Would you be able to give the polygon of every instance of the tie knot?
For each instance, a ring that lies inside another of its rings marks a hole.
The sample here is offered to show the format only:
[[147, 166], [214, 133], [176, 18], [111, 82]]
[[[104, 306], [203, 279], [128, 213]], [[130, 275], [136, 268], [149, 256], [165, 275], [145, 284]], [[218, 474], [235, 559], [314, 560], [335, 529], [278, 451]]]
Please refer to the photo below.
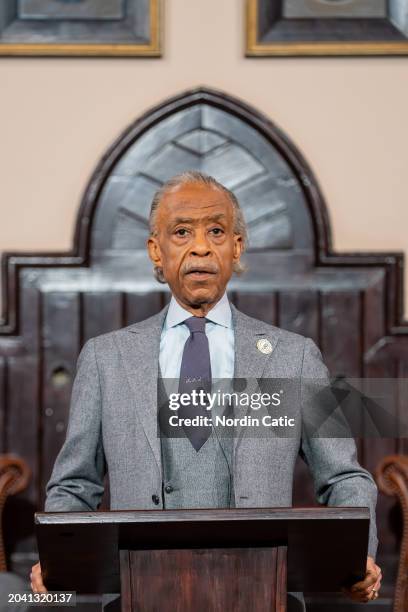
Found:
[[184, 322], [187, 326], [192, 334], [196, 332], [200, 332], [205, 333], [205, 325], [207, 321], [208, 320], [204, 317], [200, 317], [192, 316], [184, 321]]

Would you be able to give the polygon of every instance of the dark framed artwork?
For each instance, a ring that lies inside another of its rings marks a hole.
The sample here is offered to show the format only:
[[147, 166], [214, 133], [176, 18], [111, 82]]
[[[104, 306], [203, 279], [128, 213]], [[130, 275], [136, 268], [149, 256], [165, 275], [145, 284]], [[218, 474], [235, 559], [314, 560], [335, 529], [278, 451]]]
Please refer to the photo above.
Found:
[[368, 55], [408, 55], [408, 0], [247, 0], [247, 31], [246, 52], [247, 56], [283, 56]]
[[161, 56], [161, 35], [160, 31], [161, 15], [161, 0], [0, 0], [0, 55], [7, 56], [133, 56]]

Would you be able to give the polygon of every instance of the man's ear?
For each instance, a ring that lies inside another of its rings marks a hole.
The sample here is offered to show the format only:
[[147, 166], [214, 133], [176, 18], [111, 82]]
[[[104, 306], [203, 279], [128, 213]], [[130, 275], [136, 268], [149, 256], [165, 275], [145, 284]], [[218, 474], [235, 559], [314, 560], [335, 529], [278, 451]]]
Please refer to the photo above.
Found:
[[151, 260], [155, 267], [162, 267], [161, 250], [156, 236], [150, 235], [147, 241], [147, 248], [149, 256]]
[[239, 234], [234, 234], [234, 242], [233, 255], [233, 259], [234, 263], [238, 263], [240, 259], [242, 252], [243, 247], [242, 236]]

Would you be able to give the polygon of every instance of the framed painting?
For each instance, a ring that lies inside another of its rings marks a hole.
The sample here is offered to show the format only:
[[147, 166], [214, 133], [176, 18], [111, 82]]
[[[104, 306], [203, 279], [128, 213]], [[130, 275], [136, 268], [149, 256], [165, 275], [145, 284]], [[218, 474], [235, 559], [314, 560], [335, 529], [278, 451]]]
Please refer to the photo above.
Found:
[[9, 56], [161, 56], [161, 0], [0, 0], [0, 55]]
[[408, 0], [247, 0], [247, 29], [246, 56], [286, 56], [367, 55], [408, 55]]

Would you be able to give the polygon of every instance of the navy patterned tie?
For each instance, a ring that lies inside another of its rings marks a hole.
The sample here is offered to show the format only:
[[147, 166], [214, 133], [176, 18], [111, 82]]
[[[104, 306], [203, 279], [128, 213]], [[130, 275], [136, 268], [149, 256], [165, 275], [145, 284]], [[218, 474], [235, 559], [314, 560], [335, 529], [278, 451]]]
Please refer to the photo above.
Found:
[[[184, 321], [190, 331], [190, 335], [185, 344], [183, 352], [180, 372], [179, 387], [179, 393], [186, 393], [190, 394], [194, 390], [203, 390], [207, 393], [211, 391], [211, 369], [209, 347], [208, 339], [205, 333], [206, 318], [193, 316]], [[194, 448], [198, 452], [210, 435], [212, 429], [210, 425], [201, 425], [197, 426], [183, 426], [185, 432]], [[183, 418], [206, 417], [211, 418], [211, 412], [206, 410], [205, 406], [201, 405], [194, 405], [191, 403], [186, 406], [180, 406], [179, 411], [179, 416]]]

